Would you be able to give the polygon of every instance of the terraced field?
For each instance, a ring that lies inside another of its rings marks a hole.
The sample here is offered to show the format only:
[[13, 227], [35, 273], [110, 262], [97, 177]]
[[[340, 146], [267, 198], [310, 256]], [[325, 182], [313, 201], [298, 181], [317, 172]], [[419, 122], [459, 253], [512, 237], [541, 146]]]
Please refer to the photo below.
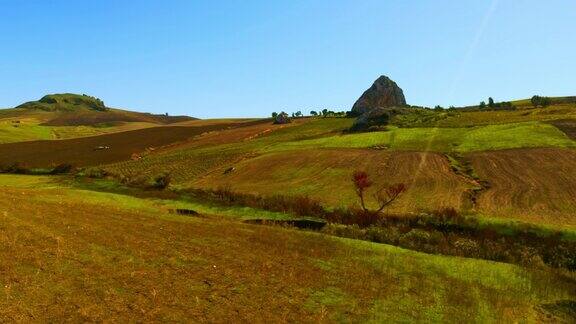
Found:
[[521, 149], [481, 152], [474, 153], [467, 156], [472, 162], [473, 167], [480, 178], [489, 181], [490, 188], [480, 196], [478, 203], [481, 211], [486, 214], [506, 218], [512, 218], [526, 220], [539, 223], [544, 223], [575, 227], [576, 223], [576, 151], [572, 150], [548, 148], [539, 149]]
[[200, 218], [171, 215], [161, 208], [157, 201], [69, 188], [55, 178], [0, 175], [0, 304], [0, 322], [57, 322], [64, 318], [73, 321], [207, 321], [211, 322], [250, 321], [256, 317], [268, 322], [289, 321], [399, 321], [480, 322], [551, 321], [570, 320], [569, 306], [576, 293], [575, 284], [551, 272], [533, 271], [507, 264], [470, 259], [429, 255], [384, 245], [327, 237], [316, 234], [281, 228], [242, 224], [231, 219], [210, 215]]

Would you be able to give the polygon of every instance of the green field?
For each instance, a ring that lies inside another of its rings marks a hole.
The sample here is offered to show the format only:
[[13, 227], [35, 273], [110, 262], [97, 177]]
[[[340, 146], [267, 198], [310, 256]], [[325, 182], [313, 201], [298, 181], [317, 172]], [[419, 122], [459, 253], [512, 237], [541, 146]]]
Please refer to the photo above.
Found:
[[527, 122], [498, 125], [479, 126], [468, 128], [403, 128], [391, 127], [386, 131], [332, 136], [315, 139], [280, 143], [267, 149], [271, 151], [307, 148], [368, 148], [376, 146], [383, 146], [390, 149], [401, 150], [429, 151], [442, 152], [466, 152], [531, 147], [563, 147], [572, 148], [576, 147], [576, 143], [555, 127], [551, 125], [538, 122]]
[[517, 101], [518, 109], [512, 110], [484, 110], [462, 111], [457, 109], [445, 111], [417, 110], [410, 114], [396, 116], [392, 121], [392, 124], [403, 127], [468, 127], [488, 125], [492, 125], [538, 121], [545, 122], [561, 119], [576, 119], [576, 104], [559, 104], [543, 108], [533, 108], [528, 100]]

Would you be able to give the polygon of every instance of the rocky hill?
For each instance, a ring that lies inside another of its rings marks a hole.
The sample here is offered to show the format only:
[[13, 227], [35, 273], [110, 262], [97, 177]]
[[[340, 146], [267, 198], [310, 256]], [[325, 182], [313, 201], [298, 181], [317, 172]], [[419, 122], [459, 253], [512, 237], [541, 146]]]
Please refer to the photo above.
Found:
[[390, 107], [399, 107], [407, 105], [402, 89], [392, 80], [386, 76], [382, 75], [374, 82], [370, 88], [366, 90], [353, 106], [352, 112], [358, 115], [364, 114], [372, 109]]

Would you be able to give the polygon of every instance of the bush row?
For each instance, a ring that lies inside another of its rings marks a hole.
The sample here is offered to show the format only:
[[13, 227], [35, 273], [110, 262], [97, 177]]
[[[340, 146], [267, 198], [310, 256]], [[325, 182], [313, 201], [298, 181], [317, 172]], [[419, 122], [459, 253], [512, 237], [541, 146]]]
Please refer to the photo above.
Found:
[[267, 197], [243, 193], [237, 193], [225, 187], [214, 190], [193, 189], [184, 191], [193, 198], [218, 204], [244, 206], [278, 212], [289, 213], [299, 216], [309, 216], [324, 219], [329, 223], [323, 230], [325, 234], [389, 244], [424, 252], [484, 259], [537, 267], [548, 266], [576, 271], [576, 242], [563, 239], [562, 232], [544, 233], [534, 226], [529, 225], [510, 227], [503, 230], [495, 225], [480, 223], [477, 218], [463, 216], [453, 208], [444, 208], [417, 215], [401, 215], [383, 214], [355, 208], [341, 208], [330, 210], [324, 207], [318, 202], [308, 197], [275, 195]]

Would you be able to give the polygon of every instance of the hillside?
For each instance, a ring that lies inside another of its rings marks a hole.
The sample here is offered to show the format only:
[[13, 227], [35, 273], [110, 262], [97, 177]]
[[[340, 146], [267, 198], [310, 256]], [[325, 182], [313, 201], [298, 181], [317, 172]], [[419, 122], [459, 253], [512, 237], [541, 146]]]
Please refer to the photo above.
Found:
[[[365, 169], [379, 182], [405, 182], [409, 190], [399, 201], [389, 208], [390, 212], [415, 214], [421, 211], [447, 207], [489, 218], [513, 219], [562, 227], [576, 227], [573, 211], [576, 207], [576, 202], [572, 199], [576, 184], [571, 176], [576, 170], [576, 162], [571, 156], [576, 149], [572, 129], [576, 114], [576, 105], [562, 103], [543, 108], [527, 108], [511, 110], [463, 111], [439, 111], [418, 109], [394, 119], [384, 131], [346, 134], [354, 120], [349, 118], [300, 118], [287, 125], [274, 125], [268, 120], [243, 121], [199, 121], [180, 126], [165, 126], [62, 141], [38, 141], [0, 145], [0, 165], [6, 166], [17, 162], [29, 167], [48, 168], [61, 163], [69, 163], [77, 167], [100, 167], [115, 175], [127, 178], [151, 177], [166, 172], [170, 174], [174, 184], [180, 187], [211, 189], [229, 187], [236, 191], [254, 194], [306, 195], [332, 207], [355, 205], [357, 199], [348, 179], [355, 169]], [[494, 165], [515, 165], [510, 171]], [[223, 171], [233, 166], [236, 170], [228, 175]], [[547, 199], [549, 193], [554, 193], [554, 199]], [[109, 148], [102, 150], [95, 150], [101, 146]]]
[[4, 143], [39, 140], [66, 139], [139, 129], [193, 121], [197, 119], [186, 116], [176, 116], [158, 115], [111, 108], [106, 106], [102, 100], [87, 95], [65, 94], [44, 95], [40, 100], [27, 102], [11, 109], [0, 110], [0, 143]]
[[102, 100], [88, 95], [66, 94], [54, 94], [47, 95], [36, 101], [27, 102], [18, 106], [11, 110], [5, 110], [0, 113], [0, 117], [10, 117], [12, 118], [34, 116], [38, 117], [41, 121], [40, 125], [49, 126], [93, 126], [118, 123], [138, 122], [142, 122], [162, 124], [168, 124], [185, 121], [193, 120], [193, 118], [185, 116], [174, 116], [158, 115], [115, 109], [106, 106]]
[[229, 209], [225, 217], [207, 213], [202, 217], [184, 217], [166, 212], [179, 205], [169, 200], [151, 200], [122, 195], [75, 189], [46, 177], [0, 175], [0, 266], [2, 270], [0, 296], [0, 322], [54, 322], [64, 318], [75, 322], [96, 321], [141, 322], [188, 321], [217, 322], [252, 321], [255, 317], [270, 322], [300, 321], [407, 322], [421, 321], [460, 322], [570, 321], [570, 301], [576, 293], [576, 284], [560, 275], [497, 262], [425, 254], [386, 245], [336, 238], [290, 229], [242, 224], [238, 218], [251, 212], [243, 208]]
[[[0, 172], [25, 173], [29, 175], [0, 174], [0, 241], [8, 248], [0, 250], [0, 267], [7, 277], [0, 292], [0, 321], [54, 321], [62, 317], [77, 321], [123, 320], [154, 321], [214, 321], [249, 320], [257, 316], [269, 321], [450, 321], [455, 317], [472, 322], [573, 322], [576, 288], [574, 277], [576, 254], [576, 142], [574, 138], [576, 104], [562, 102], [539, 108], [439, 110], [407, 107], [389, 119], [387, 124], [368, 132], [350, 132], [356, 119], [330, 116], [294, 118], [289, 124], [273, 124], [271, 119], [233, 120], [192, 120], [168, 124], [153, 122], [129, 122], [115, 126], [49, 126], [52, 121], [114, 113], [114, 109], [99, 111], [83, 107], [75, 111], [52, 111], [18, 108], [18, 124], [5, 115], [0, 124], [33, 134], [31, 140], [0, 144]], [[359, 209], [358, 197], [350, 177], [358, 170], [366, 171], [375, 185], [366, 191], [368, 208], [377, 208], [373, 198], [379, 185], [401, 183], [408, 189], [384, 211], [380, 223], [366, 225], [359, 220], [330, 217]], [[304, 231], [286, 227], [298, 220], [326, 224], [320, 229]], [[43, 176], [60, 164], [72, 164], [70, 174]], [[33, 136], [70, 133], [69, 139], [34, 140]], [[78, 137], [81, 131], [91, 132], [103, 129], [109, 132]], [[46, 312], [37, 305], [52, 305]], [[160, 178], [168, 187], [158, 187]]]

